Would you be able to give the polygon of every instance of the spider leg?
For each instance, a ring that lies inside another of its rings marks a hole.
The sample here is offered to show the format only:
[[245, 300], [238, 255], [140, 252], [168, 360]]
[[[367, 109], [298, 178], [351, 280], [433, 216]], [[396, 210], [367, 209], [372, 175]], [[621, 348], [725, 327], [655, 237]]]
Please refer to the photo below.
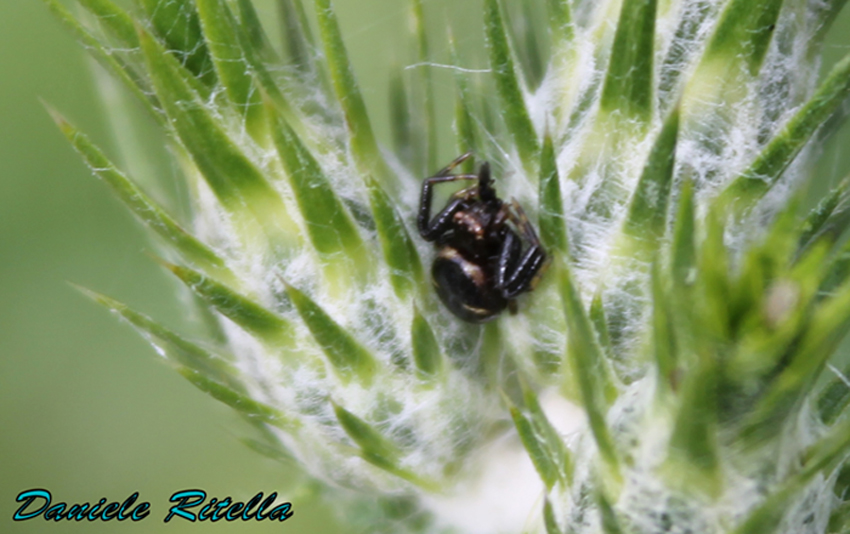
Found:
[[477, 179], [477, 175], [439, 175], [424, 179], [420, 199], [420, 205], [417, 219], [418, 229], [421, 236], [428, 241], [432, 241], [438, 237], [445, 229], [453, 214], [458, 210], [465, 199], [461, 198], [454, 198], [432, 221], [431, 216], [431, 208], [433, 193], [433, 185], [439, 183], [450, 182], [460, 180], [473, 180]]
[[438, 183], [451, 182], [459, 180], [478, 180], [480, 176], [468, 174], [452, 175], [451, 171], [471, 156], [472, 152], [467, 152], [457, 158], [435, 174], [435, 175], [425, 179], [422, 186], [417, 222], [419, 233], [427, 241], [434, 241], [448, 226], [452, 216], [460, 207], [463, 199], [456, 198], [432, 220], [431, 215], [431, 209], [433, 194], [433, 185]]
[[497, 285], [505, 299], [511, 299], [523, 292], [532, 289], [538, 275], [545, 265], [547, 256], [532, 226], [529, 222], [525, 213], [514, 199], [506, 210], [508, 220], [514, 223], [524, 239], [529, 242], [530, 246], [522, 255], [519, 238], [511, 229], [507, 230], [499, 261], [497, 276]]
[[450, 163], [444, 168], [436, 173], [434, 177], [446, 176], [456, 167], [472, 156], [472, 152], [467, 152], [458, 157]]

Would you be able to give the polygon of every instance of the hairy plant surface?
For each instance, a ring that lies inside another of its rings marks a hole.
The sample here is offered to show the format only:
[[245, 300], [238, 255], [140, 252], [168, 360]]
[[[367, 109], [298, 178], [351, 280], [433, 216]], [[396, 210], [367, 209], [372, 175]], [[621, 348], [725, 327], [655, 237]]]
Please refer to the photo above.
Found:
[[[164, 189], [135, 154], [130, 127], [120, 133], [129, 169], [119, 169], [91, 140], [52, 110], [58, 125], [91, 168], [157, 237], [162, 262], [193, 294], [190, 304], [207, 323], [209, 338], [190, 340], [107, 296], [83, 290], [135, 327], [193, 385], [234, 409], [257, 430], [247, 442], [259, 452], [303, 466], [317, 490], [349, 503], [342, 511], [374, 532], [694, 533], [850, 533], [848, 453], [850, 382], [831, 359], [850, 323], [850, 246], [842, 239], [849, 223], [847, 180], [834, 187], [813, 211], [803, 212], [801, 191], [821, 142], [841, 119], [850, 87], [850, 55], [820, 78], [820, 45], [845, 0], [554, 0], [514, 3], [483, 0], [482, 16], [487, 54], [485, 69], [458, 53], [448, 30], [449, 58], [430, 57], [429, 26], [436, 17], [421, 0], [410, 1], [416, 69], [394, 72], [389, 97], [394, 147], [378, 145], [330, 1], [279, 0], [284, 46], [273, 46], [251, 0], [76, 0], [76, 12], [55, 0], [43, 0], [103, 68], [106, 94], [134, 98], [164, 132], [182, 181]], [[443, 165], [436, 157], [439, 131], [430, 63], [453, 65], [456, 79], [454, 130], [458, 154], [471, 151], [464, 173], [489, 160], [501, 198], [516, 198], [530, 215], [551, 261], [537, 289], [519, 299], [519, 311], [483, 325], [462, 324], [437, 301], [428, 273], [435, 249], [419, 237], [415, 223], [421, 180]]]

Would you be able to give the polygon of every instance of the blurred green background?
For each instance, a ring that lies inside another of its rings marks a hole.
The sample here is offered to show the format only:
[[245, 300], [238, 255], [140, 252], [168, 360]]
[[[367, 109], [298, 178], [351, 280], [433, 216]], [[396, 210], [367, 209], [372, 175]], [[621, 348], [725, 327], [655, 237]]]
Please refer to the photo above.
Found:
[[[185, 532], [194, 528], [213, 528], [220, 532], [352, 532], [351, 526], [331, 520], [330, 507], [299, 498], [292, 485], [293, 472], [249, 450], [238, 441], [244, 429], [229, 409], [205, 396], [168, 368], [138, 334], [68, 286], [68, 280], [113, 296], [171, 326], [185, 323], [183, 306], [175, 296], [175, 284], [144, 253], [151, 248], [141, 227], [87, 170], [53, 124], [37, 99], [49, 102], [113, 152], [104, 109], [83, 50], [37, 0], [0, 0], [0, 532]], [[402, 0], [336, 0], [340, 21], [377, 133], [385, 144], [391, 145], [386, 108], [387, 71], [393, 63], [408, 64], [412, 57], [398, 51], [407, 45], [408, 3]], [[295, 515], [284, 524], [230, 522], [200, 527], [182, 520], [162, 524], [172, 492], [200, 487], [213, 496], [246, 500], [257, 492], [276, 492], [293, 503]], [[152, 504], [152, 515], [140, 523], [47, 523], [41, 518], [13, 524], [16, 494], [30, 488], [47, 488], [58, 502], [95, 502], [102, 497], [121, 502], [135, 491]], [[450, 18], [460, 44], [475, 55], [470, 67], [482, 66], [479, 1], [426, 0], [427, 15], [438, 30]], [[831, 140], [820, 157], [818, 190], [850, 171], [847, 129]], [[440, 161], [451, 159], [451, 76], [447, 71], [434, 71], [439, 91]], [[826, 50], [827, 65], [846, 53], [850, 39], [850, 18], [845, 14], [836, 26]], [[446, 43], [437, 32], [431, 45], [439, 60], [446, 61]], [[277, 17], [272, 0], [257, 3], [267, 21]]]

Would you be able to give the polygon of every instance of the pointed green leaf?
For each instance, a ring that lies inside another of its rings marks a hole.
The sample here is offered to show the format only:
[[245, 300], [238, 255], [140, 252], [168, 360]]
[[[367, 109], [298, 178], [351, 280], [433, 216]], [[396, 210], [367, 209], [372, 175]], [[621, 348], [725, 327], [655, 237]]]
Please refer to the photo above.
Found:
[[822, 473], [824, 478], [828, 478], [832, 471], [840, 461], [846, 458], [847, 451], [850, 446], [850, 421], [845, 420], [830, 429], [826, 435], [809, 448], [806, 452], [801, 470], [783, 482], [778, 490], [774, 491], [760, 506], [753, 511], [742, 525], [733, 534], [759, 534], [775, 531], [788, 509], [791, 503], [798, 500], [800, 495], [815, 475]]
[[373, 179], [367, 176], [366, 181], [369, 193], [370, 204], [375, 220], [376, 228], [383, 253], [384, 259], [390, 270], [390, 279], [396, 295], [404, 299], [415, 286], [421, 286], [423, 282], [423, 274], [421, 260], [418, 252], [406, 228], [388, 196], [381, 186]]
[[388, 439], [366, 422], [333, 402], [333, 407], [338, 421], [350, 438], [360, 447], [361, 457], [368, 462], [377, 467], [421, 487], [435, 489], [434, 483], [424, 480], [408, 470], [401, 468], [398, 464], [401, 451]]
[[716, 497], [721, 489], [721, 468], [718, 456], [716, 437], [716, 425], [718, 374], [715, 363], [706, 357], [699, 367], [691, 372], [682, 387], [681, 404], [675, 418], [674, 428], [669, 442], [668, 456], [664, 466], [664, 471], [669, 477], [674, 479], [677, 486], [686, 491], [696, 490], [710, 497]]
[[135, 28], [135, 23], [131, 17], [127, 12], [120, 8], [111, 0], [78, 0], [79, 4], [95, 16], [100, 24], [105, 28], [126, 47], [131, 49], [135, 49], [139, 47], [138, 35]]
[[595, 489], [596, 499], [598, 505], [601, 518], [601, 523], [603, 534], [623, 534], [617, 515], [613, 507], [608, 498], [601, 489]]
[[730, 204], [739, 212], [747, 210], [777, 182], [787, 168], [824, 122], [837, 111], [850, 93], [850, 55], [846, 55], [832, 70], [813, 95], [788, 121], [785, 125], [771, 140], [748, 169], [727, 186], [718, 200]]
[[364, 243], [350, 216], [340, 200], [335, 194], [333, 186], [321, 167], [304, 143], [282, 118], [276, 117], [273, 109], [267, 108], [267, 113], [273, 117], [273, 138], [301, 213], [305, 221], [312, 244], [323, 259], [328, 260], [341, 253], [360, 266], [368, 264], [368, 258]]
[[272, 346], [277, 347], [292, 347], [294, 335], [293, 326], [289, 321], [252, 300], [240, 294], [226, 285], [189, 268], [168, 263], [163, 261], [163, 265], [173, 273], [201, 298], [220, 313], [250, 333]]
[[[802, 231], [799, 240], [799, 248], [804, 248], [820, 234], [823, 229], [831, 227], [828, 223], [835, 213], [843, 198], [845, 198], [850, 188], [850, 176], [843, 180], [835, 187], [831, 189], [827, 195], [822, 198], [818, 204], [809, 214], [801, 226]], [[840, 235], [840, 231], [837, 235], [833, 235], [832, 238], [836, 238]]]
[[833, 297], [822, 301], [812, 313], [807, 328], [790, 356], [790, 360], [782, 371], [774, 378], [769, 387], [754, 409], [742, 433], [745, 438], [760, 440], [766, 432], [774, 432], [776, 426], [784, 419], [799, 397], [814, 386], [816, 378], [825, 366], [827, 360], [831, 356], [850, 328], [850, 280], [841, 286]]
[[391, 464], [395, 463], [400, 455], [400, 452], [396, 446], [368, 423], [335, 403], [333, 403], [333, 408], [336, 416], [341, 425], [351, 439], [361, 447], [365, 453], [371, 455], [383, 458], [387, 463]]
[[161, 114], [157, 110], [158, 105], [155, 98], [149, 94], [149, 90], [139, 76], [127, 65], [114, 54], [109, 52], [105, 46], [87, 30], [79, 22], [65, 7], [56, 0], [43, 0], [56, 17], [73, 33], [75, 37], [100, 65], [124, 84], [139, 100], [152, 117], [160, 123], [164, 125], [164, 120]]
[[647, 258], [656, 255], [665, 230], [669, 199], [673, 176], [679, 124], [679, 109], [677, 105], [665, 121], [652, 149], [644, 169], [633, 194], [623, 228], [623, 233], [632, 238], [634, 245], [643, 248], [645, 253], [640, 256]]
[[613, 350], [611, 338], [601, 292], [597, 291], [592, 299], [589, 314], [589, 318], [598, 339], [600, 347], [607, 358], [613, 357]]
[[243, 33], [247, 36], [249, 45], [253, 50], [257, 51], [258, 56], [265, 60], [272, 61], [278, 61], [277, 55], [274, 50], [263, 27], [258, 14], [253, 4], [252, 0], [237, 0], [238, 15]]
[[396, 65], [390, 69], [389, 103], [390, 123], [394, 150], [403, 164], [408, 167], [412, 167], [414, 158], [413, 149], [413, 140], [412, 119], [408, 103], [407, 91], [402, 74], [402, 69]]
[[703, 326], [699, 333], [707, 340], [713, 342], [732, 338], [733, 333], [730, 329], [736, 326], [736, 322], [730, 320], [731, 311], [730, 302], [734, 302], [734, 298], [729, 277], [729, 263], [728, 254], [724, 241], [724, 226], [717, 211], [709, 211], [705, 218], [705, 238], [701, 245], [698, 270], [700, 276], [696, 279], [700, 284], [702, 304], [698, 310], [702, 313], [700, 320]]
[[850, 176], [828, 194], [808, 216], [802, 226], [802, 232], [799, 239], [799, 245], [801, 249], [805, 248], [823, 239], [831, 244], [838, 242], [850, 226]]
[[546, 534], [564, 534], [561, 530], [557, 522], [553, 508], [550, 500], [547, 495], [544, 500], [543, 512], [544, 526], [546, 530]]
[[518, 2], [513, 10], [508, 6], [503, 13], [507, 21], [506, 27], [509, 31], [509, 44], [514, 44], [518, 59], [519, 67], [523, 73], [525, 84], [532, 92], [538, 88], [545, 72], [545, 64], [539, 41], [540, 36], [535, 15], [534, 2]]
[[520, 411], [516, 406], [510, 406], [510, 413], [519, 436], [528, 455], [545, 485], [547, 490], [551, 490], [560, 477], [556, 467], [549, 455], [545, 444], [540, 441], [531, 423]]
[[850, 401], [850, 380], [847, 379], [850, 374], [850, 368], [846, 367], [840, 371], [836, 369], [834, 372], [839, 375], [832, 379], [819, 395], [816, 406], [822, 422], [827, 425], [833, 424], [839, 416], [843, 414]]
[[198, 15], [193, 0], [136, 0], [148, 16], [155, 32], [164, 42], [168, 51], [185, 67], [206, 86], [213, 87], [216, 81], [216, 77], [209, 51], [204, 39]]
[[65, 120], [60, 114], [48, 107], [48, 109], [59, 128], [97, 176], [109, 185], [118, 198], [146, 225], [162, 237], [187, 259], [198, 264], [206, 269], [225, 275], [229, 272], [223, 260], [212, 250], [186, 231], [156, 203], [151, 199], [129, 178], [118, 170], [90, 140], [90, 139]]
[[564, 254], [568, 252], [566, 228], [557, 163], [551, 136], [547, 130], [544, 138], [544, 142], [541, 154], [539, 186], [540, 211], [539, 216], [540, 235], [541, 241], [548, 250]]
[[281, 10], [284, 29], [284, 36], [286, 44], [286, 51], [290, 62], [302, 71], [311, 72], [319, 71], [315, 65], [315, 42], [311, 33], [307, 17], [301, 0], [279, 0], [278, 4]]
[[535, 176], [531, 171], [536, 168], [539, 148], [538, 138], [528, 112], [524, 98], [523, 91], [516, 73], [513, 59], [498, 0], [484, 0], [485, 33], [492, 73], [501, 103], [501, 113], [510, 134], [517, 148], [526, 171]]
[[289, 418], [279, 411], [265, 404], [256, 401], [244, 394], [238, 392], [192, 369], [185, 367], [178, 367], [177, 371], [199, 389], [214, 398], [250, 418], [279, 427], [286, 430], [294, 430], [300, 426], [300, 422], [296, 419]]
[[214, 353], [187, 340], [157, 323], [148, 317], [129, 308], [124, 304], [111, 298], [79, 286], [71, 284], [77, 289], [91, 299], [109, 309], [132, 325], [156, 350], [162, 356], [182, 366], [203, 374], [213, 380], [226, 384], [231, 388], [242, 391], [243, 387], [238, 380], [239, 374], [238, 370], [227, 361]]
[[[669, 97], [678, 91], [683, 74], [687, 75], [693, 52], [698, 52], [692, 46], [669, 46], [661, 65], [657, 91], [660, 98], [658, 103], [663, 112], [678, 101]], [[688, 15], [681, 17], [672, 39], [672, 43], [690, 43], [697, 42], [700, 31], [705, 29], [707, 19], [711, 22], [720, 6], [709, 0], [695, 0], [691, 4]]]
[[[523, 404], [522, 412], [519, 407], [510, 404], [512, 417], [525, 447], [528, 451], [540, 475], [549, 490], [559, 481], [566, 487], [572, 479], [573, 471], [572, 457], [562, 438], [552, 425], [539, 403], [536, 392], [531, 389], [524, 381], [520, 380]], [[534, 458], [535, 453], [539, 458]]]
[[782, 5], [784, 0], [731, 0], [724, 10], [704, 53], [703, 60], [708, 61], [720, 60], [726, 62], [733, 61], [743, 61], [750, 74], [754, 76], [758, 73], [771, 41]]
[[559, 261], [558, 270], [560, 274], [559, 289], [563, 307], [568, 326], [567, 359], [580, 388], [581, 399], [589, 420], [591, 430], [602, 458], [606, 463], [612, 475], [619, 481], [619, 460], [605, 418], [609, 404], [617, 394], [607, 362], [599, 345], [579, 294], [572, 281], [567, 265]]
[[337, 323], [316, 303], [305, 294], [286, 283], [286, 291], [304, 322], [332, 365], [344, 380], [348, 381], [356, 377], [365, 386], [371, 384], [377, 369], [377, 365], [372, 354], [357, 341], [350, 333]]
[[383, 179], [387, 173], [375, 139], [365, 105], [355, 78], [342, 38], [338, 22], [330, 0], [315, 0], [320, 32], [325, 54], [329, 65], [333, 87], [345, 115], [346, 125], [350, 136], [351, 150], [360, 171], [365, 174], [375, 173]]
[[562, 50], [569, 46], [573, 39], [574, 33], [572, 11], [570, 4], [570, 0], [547, 0], [548, 17], [550, 25], [550, 31], [552, 42], [551, 46], [553, 50]]
[[[460, 154], [480, 152], [481, 150], [478, 144], [472, 109], [472, 99], [469, 93], [469, 83], [464, 73], [459, 68], [454, 70], [454, 77], [456, 89], [455, 106], [455, 123], [456, 145]], [[449, 49], [451, 64], [457, 67], [461, 67], [454, 36], [447, 24]], [[475, 165], [474, 156], [464, 161], [461, 168], [463, 173], [474, 173]]]
[[657, 0], [623, 1], [606, 77], [601, 96], [600, 107], [609, 113], [618, 112], [627, 120], [636, 120], [646, 123], [652, 118], [654, 87], [654, 75], [653, 68], [656, 8]]
[[443, 355], [438, 341], [426, 319], [422, 315], [416, 305], [414, 305], [411, 332], [413, 359], [416, 366], [418, 376], [424, 380], [430, 381], [437, 377], [443, 366]]
[[692, 181], [686, 178], [682, 183], [679, 194], [677, 211], [673, 229], [673, 240], [671, 254], [671, 269], [676, 288], [680, 291], [689, 285], [694, 274], [696, 263], [695, 222], [694, 191], [694, 185]]
[[652, 327], [653, 349], [660, 383], [665, 385], [670, 390], [676, 390], [677, 347], [673, 325], [673, 313], [672, 306], [673, 300], [662, 276], [659, 262], [654, 262], [651, 272], [652, 310]]
[[416, 37], [418, 61], [424, 65], [418, 69], [419, 77], [419, 85], [423, 88], [422, 97], [423, 95], [422, 109], [424, 109], [424, 118], [423, 122], [425, 143], [425, 173], [433, 172], [437, 167], [437, 134], [435, 100], [431, 69], [426, 63], [431, 60], [430, 55], [427, 32], [428, 27], [425, 19], [422, 0], [411, 0], [413, 16], [413, 30]]
[[287, 242], [298, 238], [297, 228], [288, 215], [285, 205], [277, 192], [266, 180], [263, 174], [230, 138], [222, 126], [211, 114], [204, 104], [165, 57], [165, 52], [157, 42], [144, 31], [140, 31], [140, 42], [158, 95], [180, 139], [213, 191], [226, 209], [238, 217], [244, 215], [247, 210], [262, 227], [271, 240]]
[[230, 100], [244, 119], [249, 130], [257, 138], [258, 123], [263, 117], [262, 105], [259, 94], [255, 88], [247, 60], [240, 45], [234, 18], [225, 0], [194, 0], [203, 30], [203, 35], [218, 77]]

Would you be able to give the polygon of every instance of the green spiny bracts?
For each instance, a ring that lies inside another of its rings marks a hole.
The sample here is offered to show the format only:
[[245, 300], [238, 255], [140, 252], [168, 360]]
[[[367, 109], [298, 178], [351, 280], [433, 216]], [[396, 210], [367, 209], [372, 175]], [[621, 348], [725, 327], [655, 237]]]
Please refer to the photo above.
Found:
[[[449, 29], [442, 58], [427, 1], [411, 0], [414, 74], [392, 73], [390, 95], [394, 155], [377, 140], [330, 0], [315, 0], [314, 13], [300, 0], [280, 0], [284, 47], [272, 45], [250, 0], [134, 0], [126, 10], [113, 0], [79, 0], [79, 18], [56, 0], [44, 0], [113, 78], [139, 101], [165, 133], [190, 200], [184, 217], [173, 198], [163, 198], [132, 155], [127, 174], [55, 111], [56, 123], [93, 170], [159, 239], [161, 262], [193, 295], [213, 331], [208, 340], [190, 340], [110, 298], [83, 290], [139, 330], [190, 383], [241, 413], [259, 435], [248, 444], [271, 457], [299, 462], [324, 489], [346, 487], [370, 528], [412, 531], [591, 533], [841, 533], [850, 528], [848, 480], [850, 373], [832, 358], [850, 323], [850, 248], [844, 241], [850, 195], [846, 179], [807, 214], [798, 193], [825, 122], [837, 123], [850, 89], [850, 58], [843, 59], [818, 82], [820, 45], [844, 0], [542, 0], [518, 5], [482, 0], [486, 66], [460, 55]], [[456, 152], [474, 152], [462, 171], [474, 172], [473, 162], [490, 161], [501, 198], [517, 198], [538, 230], [551, 262], [535, 291], [519, 299], [520, 312], [481, 326], [462, 325], [437, 302], [427, 272], [435, 251], [417, 236], [415, 216], [421, 179], [439, 166], [437, 99], [431, 68], [440, 61], [454, 67]]]

